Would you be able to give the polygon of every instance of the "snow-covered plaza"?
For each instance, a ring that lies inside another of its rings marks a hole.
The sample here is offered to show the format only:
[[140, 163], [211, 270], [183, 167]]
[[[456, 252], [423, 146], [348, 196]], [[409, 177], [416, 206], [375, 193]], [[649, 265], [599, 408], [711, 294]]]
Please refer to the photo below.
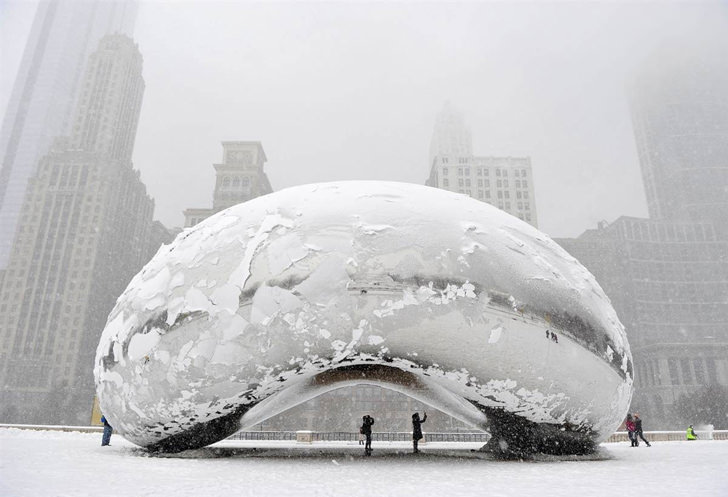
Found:
[[36, 431], [0, 428], [0, 493], [3, 497], [88, 496], [171, 496], [176, 497], [199, 496], [409, 496], [416, 495], [461, 496], [531, 496], [690, 496], [728, 496], [728, 441], [656, 442], [650, 447], [630, 448], [627, 443], [602, 445], [596, 457], [538, 458], [532, 461], [497, 461], [473, 450], [480, 446], [475, 443], [427, 443], [419, 455], [411, 455], [408, 443], [375, 443], [373, 457], [363, 457], [363, 448], [354, 442], [299, 444], [294, 442], [224, 441], [207, 448], [164, 457], [154, 456], [115, 435], [110, 447], [101, 447], [99, 433]]

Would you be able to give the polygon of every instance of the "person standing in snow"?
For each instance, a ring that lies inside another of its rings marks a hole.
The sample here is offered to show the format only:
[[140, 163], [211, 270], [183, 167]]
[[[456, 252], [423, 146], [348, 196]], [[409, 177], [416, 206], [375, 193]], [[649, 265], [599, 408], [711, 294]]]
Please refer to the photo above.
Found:
[[374, 424], [374, 420], [370, 415], [366, 415], [362, 417], [363, 423], [360, 429], [360, 433], [364, 435], [366, 439], [365, 446], [365, 455], [370, 456], [372, 451], [371, 445], [372, 439], [372, 425]]
[[639, 443], [639, 437], [645, 442], [648, 447], [652, 445], [645, 438], [643, 434], [642, 423], [639, 413], [635, 413], [634, 418], [635, 430], [634, 437], [637, 444]]
[[413, 453], [419, 453], [418, 444], [419, 440], [423, 438], [423, 436], [421, 428], [421, 424], [425, 422], [427, 418], [426, 412], [424, 412], [424, 416], [421, 420], [417, 412], [412, 415], [413, 433]]
[[113, 430], [112, 426], [108, 422], [106, 418], [102, 414], [101, 421], [104, 427], [103, 430], [102, 442], [101, 445], [104, 446], [110, 446], [110, 440]]
[[693, 425], [689, 425], [689, 427], [686, 432], [687, 441], [688, 440], [697, 440], [698, 438], [693, 429]]
[[627, 413], [627, 418], [625, 422], [625, 427], [627, 430], [629, 439], [632, 447], [638, 447], [638, 441], [635, 434], [636, 427], [631, 414]]

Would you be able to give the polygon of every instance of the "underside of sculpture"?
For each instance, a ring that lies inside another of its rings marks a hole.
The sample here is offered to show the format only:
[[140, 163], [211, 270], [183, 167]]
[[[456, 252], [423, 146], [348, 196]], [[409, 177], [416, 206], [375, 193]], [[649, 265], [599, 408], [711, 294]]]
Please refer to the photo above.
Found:
[[617, 428], [628, 408], [632, 391], [632, 361], [623, 326], [593, 276], [542, 232], [491, 206], [461, 195], [422, 186], [382, 182], [341, 182], [294, 187], [232, 207], [181, 233], [172, 244], [163, 247], [127, 287], [109, 317], [96, 354], [95, 373], [100, 406], [116, 430], [132, 442], [153, 450], [176, 451], [205, 446], [330, 390], [356, 384], [373, 384], [400, 391], [493, 435], [486, 449], [505, 454], [589, 452]]

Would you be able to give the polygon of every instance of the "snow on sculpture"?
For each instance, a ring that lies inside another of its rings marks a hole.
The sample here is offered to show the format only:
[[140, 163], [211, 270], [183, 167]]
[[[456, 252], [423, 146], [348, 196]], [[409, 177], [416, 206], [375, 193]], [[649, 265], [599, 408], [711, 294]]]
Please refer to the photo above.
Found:
[[361, 181], [307, 185], [283, 190], [230, 208], [179, 234], [172, 244], [164, 246], [129, 284], [110, 315], [98, 347], [94, 369], [100, 406], [117, 431], [132, 442], [153, 450], [176, 451], [208, 445], [336, 387], [367, 383], [398, 390], [494, 435], [487, 447], [498, 452], [518, 454], [530, 452], [586, 453], [615, 430], [627, 411], [632, 391], [632, 359], [623, 326], [593, 276], [545, 234], [492, 206], [459, 194], [411, 184]]

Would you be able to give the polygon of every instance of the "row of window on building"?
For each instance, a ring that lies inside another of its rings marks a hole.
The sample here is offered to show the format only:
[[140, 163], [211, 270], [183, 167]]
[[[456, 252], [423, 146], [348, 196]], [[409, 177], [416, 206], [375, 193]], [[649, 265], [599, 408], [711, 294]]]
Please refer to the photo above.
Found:
[[[470, 178], [458, 178], [458, 187], [469, 187], [474, 185]], [[477, 186], [481, 188], [490, 188], [491, 186], [490, 180], [486, 179], [477, 179]], [[502, 180], [498, 179], [496, 182], [496, 188], [509, 188], [509, 184], [508, 180]], [[516, 180], [514, 185], [516, 189], [527, 188], [528, 184], [526, 180], [520, 181]], [[443, 186], [448, 187], [450, 186], [449, 178], [443, 178]], [[526, 192], [517, 191], [518, 198], [521, 198], [521, 195], [527, 196]]]
[[[716, 361], [714, 358], [683, 358], [669, 357], [667, 361], [670, 382], [669, 385], [683, 385], [698, 386], [708, 384], [718, 384]], [[638, 378], [640, 386], [660, 386], [668, 384], [663, 381], [663, 379], [660, 369], [660, 363], [659, 359], [646, 360], [640, 365], [638, 365]]]
[[230, 188], [228, 187], [236, 188], [248, 186], [250, 185], [250, 178], [247, 176], [223, 176], [221, 180], [221, 187], [224, 188]]

